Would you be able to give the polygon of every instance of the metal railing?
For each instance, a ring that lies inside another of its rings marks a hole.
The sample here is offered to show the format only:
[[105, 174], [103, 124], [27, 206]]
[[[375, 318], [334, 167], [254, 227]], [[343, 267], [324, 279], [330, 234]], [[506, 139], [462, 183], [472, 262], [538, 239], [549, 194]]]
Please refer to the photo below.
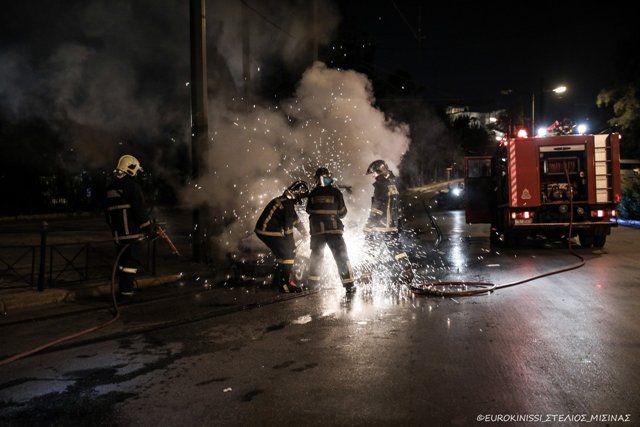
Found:
[[[109, 278], [115, 255], [115, 246], [112, 240], [95, 241], [71, 243], [48, 244], [47, 239], [51, 231], [45, 221], [40, 231], [40, 245], [14, 245], [0, 246], [0, 289], [5, 289], [31, 287], [37, 287], [38, 291], [42, 291], [47, 287], [78, 284], [88, 281]], [[157, 247], [155, 239], [141, 243], [140, 260], [143, 274], [156, 276], [157, 258]]]
[[[35, 261], [36, 257], [36, 246], [4, 246], [0, 248], [0, 287], [5, 288], [14, 288], [21, 287], [25, 285], [34, 286]], [[23, 285], [17, 285], [18, 283]]]

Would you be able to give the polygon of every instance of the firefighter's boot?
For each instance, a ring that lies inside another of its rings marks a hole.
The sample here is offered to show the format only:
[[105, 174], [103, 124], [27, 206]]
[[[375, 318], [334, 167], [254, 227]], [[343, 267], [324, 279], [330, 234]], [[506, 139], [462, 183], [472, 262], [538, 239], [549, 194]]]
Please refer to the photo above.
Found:
[[130, 297], [134, 295], [134, 290], [135, 280], [137, 269], [129, 267], [120, 266], [119, 269], [118, 280], [118, 289], [120, 297]]
[[285, 265], [280, 265], [278, 269], [279, 273], [277, 273], [277, 290], [282, 293], [298, 293], [303, 291], [302, 287], [295, 281], [293, 277], [292, 270]]
[[400, 282], [404, 284], [409, 285], [413, 282], [415, 276], [413, 271], [411, 267], [409, 266], [405, 266], [399, 276], [399, 278]]

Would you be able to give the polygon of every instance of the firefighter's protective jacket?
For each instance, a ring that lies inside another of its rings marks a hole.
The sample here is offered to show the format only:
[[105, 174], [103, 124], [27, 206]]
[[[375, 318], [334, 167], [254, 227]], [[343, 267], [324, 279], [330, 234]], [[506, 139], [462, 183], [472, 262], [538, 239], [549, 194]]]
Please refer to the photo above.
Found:
[[396, 184], [394, 175], [379, 175], [373, 185], [374, 191], [369, 218], [364, 229], [365, 232], [398, 232], [399, 208], [399, 193]]
[[292, 234], [294, 227], [299, 228], [302, 233], [300, 219], [295, 210], [295, 200], [290, 199], [283, 195], [276, 198], [270, 201], [265, 208], [259, 218], [256, 225], [255, 232], [260, 235], [281, 237], [287, 235]]
[[311, 192], [308, 199], [306, 209], [310, 216], [310, 231], [311, 235], [326, 234], [342, 234], [344, 229], [341, 219], [345, 217], [347, 213], [347, 209], [344, 202], [343, 196], [339, 189], [334, 186], [316, 186]]
[[130, 175], [124, 175], [120, 177], [116, 176], [107, 188], [106, 201], [105, 206], [107, 221], [111, 229], [115, 242], [126, 242], [144, 237], [146, 231], [148, 231], [151, 224], [149, 217], [142, 190], [139, 184]]

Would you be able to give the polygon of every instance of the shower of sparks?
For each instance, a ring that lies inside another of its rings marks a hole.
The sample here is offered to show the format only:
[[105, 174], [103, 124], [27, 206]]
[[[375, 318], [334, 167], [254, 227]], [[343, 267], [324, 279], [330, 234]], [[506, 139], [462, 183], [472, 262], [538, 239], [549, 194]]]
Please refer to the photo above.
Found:
[[[285, 188], [294, 180], [303, 179], [313, 187], [313, 174], [318, 167], [325, 166], [332, 172], [338, 186], [342, 187], [348, 213], [344, 221], [346, 242], [351, 263], [357, 277], [362, 271], [361, 265], [378, 264], [371, 284], [360, 286], [358, 292], [382, 307], [398, 300], [408, 301], [412, 298], [406, 287], [397, 287], [397, 270], [389, 253], [366, 254], [362, 229], [369, 215], [373, 178], [364, 174], [370, 162], [380, 158], [387, 160], [395, 170], [408, 144], [408, 128], [387, 118], [383, 112], [374, 107], [370, 81], [364, 75], [355, 72], [332, 69], [318, 63], [305, 73], [293, 98], [276, 105], [247, 105], [241, 98], [222, 103], [219, 108], [212, 108], [210, 157], [208, 176], [190, 184], [191, 191], [184, 196], [187, 201], [196, 204], [205, 200], [212, 205], [212, 221], [225, 230], [218, 237], [218, 244], [231, 254], [248, 250], [258, 253], [266, 250], [253, 234], [257, 218], [270, 200], [282, 194]], [[323, 262], [325, 285], [343, 292], [335, 263], [328, 249]], [[413, 254], [423, 256], [430, 250], [416, 244], [407, 249]], [[303, 205], [297, 205], [298, 214], [308, 230], [308, 218]], [[309, 244], [305, 242], [299, 246], [297, 256], [309, 257]], [[443, 264], [427, 270], [428, 275], [440, 268], [449, 268]], [[256, 262], [264, 264], [269, 257], [260, 256]], [[380, 258], [371, 262], [372, 255]]]

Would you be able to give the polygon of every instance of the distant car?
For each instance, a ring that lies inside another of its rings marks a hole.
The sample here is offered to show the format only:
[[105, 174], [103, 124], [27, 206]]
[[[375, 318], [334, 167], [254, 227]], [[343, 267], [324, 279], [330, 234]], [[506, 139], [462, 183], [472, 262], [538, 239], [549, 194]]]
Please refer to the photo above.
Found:
[[450, 186], [446, 189], [440, 190], [436, 197], [436, 205], [442, 209], [446, 209], [453, 210], [463, 209], [464, 205], [464, 183], [460, 183], [454, 187]]

